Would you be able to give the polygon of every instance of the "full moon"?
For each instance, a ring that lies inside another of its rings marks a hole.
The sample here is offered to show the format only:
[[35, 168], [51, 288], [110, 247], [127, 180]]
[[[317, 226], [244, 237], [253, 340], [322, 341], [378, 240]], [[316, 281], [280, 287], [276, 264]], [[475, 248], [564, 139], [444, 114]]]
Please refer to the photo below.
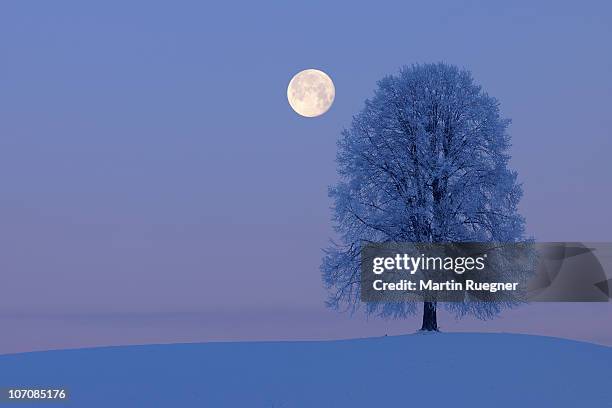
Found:
[[290, 106], [300, 115], [307, 117], [314, 117], [322, 115], [330, 109], [335, 97], [335, 87], [330, 77], [325, 73], [316, 69], [306, 69], [296, 74], [289, 83], [287, 90], [287, 96]]

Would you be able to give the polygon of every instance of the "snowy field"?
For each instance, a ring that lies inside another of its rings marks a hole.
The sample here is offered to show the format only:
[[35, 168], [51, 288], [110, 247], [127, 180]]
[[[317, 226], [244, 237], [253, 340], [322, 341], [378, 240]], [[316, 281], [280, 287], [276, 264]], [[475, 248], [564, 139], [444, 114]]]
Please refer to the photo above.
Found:
[[[0, 356], [0, 387], [11, 386], [66, 387], [71, 392], [69, 407], [277, 407], [419, 407], [612, 407], [612, 348], [553, 338], [503, 334], [417, 334], [404, 336], [341, 341], [305, 342], [219, 343], [116, 347], [30, 353]], [[16, 403], [11, 406], [61, 406], [65, 404], [36, 404]]]

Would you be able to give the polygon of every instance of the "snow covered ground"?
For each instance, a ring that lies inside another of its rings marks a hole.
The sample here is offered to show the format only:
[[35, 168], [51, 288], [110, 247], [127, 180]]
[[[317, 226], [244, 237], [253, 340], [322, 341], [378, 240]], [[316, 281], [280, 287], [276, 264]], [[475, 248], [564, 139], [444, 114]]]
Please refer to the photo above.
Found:
[[[523, 335], [442, 333], [429, 335], [422, 334], [345, 341], [307, 342], [219, 343], [137, 346], [41, 352], [0, 356], [0, 387], [10, 386], [67, 387], [71, 394], [70, 407], [353, 407], [598, 407], [612, 407], [612, 348], [567, 340]], [[37, 406], [62, 406], [62, 404], [38, 404]], [[26, 407], [30, 404], [20, 403], [13, 406]]]

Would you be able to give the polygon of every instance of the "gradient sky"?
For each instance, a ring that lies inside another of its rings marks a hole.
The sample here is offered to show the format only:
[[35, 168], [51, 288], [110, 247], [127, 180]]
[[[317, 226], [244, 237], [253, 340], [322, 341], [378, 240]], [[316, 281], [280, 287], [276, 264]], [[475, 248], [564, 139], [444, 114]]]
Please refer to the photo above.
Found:
[[[612, 57], [610, 50], [612, 7], [609, 2], [462, 2], [369, 2], [367, 6], [346, 2], [221, 2], [77, 1], [29, 2], [13, 0], [0, 4], [0, 319], [3, 325], [0, 352], [93, 345], [183, 341], [356, 337], [414, 331], [419, 319], [397, 322], [366, 321], [326, 310], [319, 270], [321, 250], [332, 236], [327, 187], [336, 180], [334, 160], [338, 135], [373, 92], [377, 80], [404, 64], [444, 61], [470, 69], [478, 83], [500, 100], [503, 114], [512, 119], [512, 166], [518, 170], [526, 192], [521, 207], [531, 234], [541, 241], [612, 241], [611, 201]], [[458, 323], [442, 315], [442, 329], [510, 331], [556, 335], [612, 344], [612, 304], [529, 305], [485, 324], [469, 320]], [[325, 70], [336, 83], [336, 100], [329, 113], [310, 120], [296, 115], [286, 101], [286, 87], [293, 74], [308, 67]]]

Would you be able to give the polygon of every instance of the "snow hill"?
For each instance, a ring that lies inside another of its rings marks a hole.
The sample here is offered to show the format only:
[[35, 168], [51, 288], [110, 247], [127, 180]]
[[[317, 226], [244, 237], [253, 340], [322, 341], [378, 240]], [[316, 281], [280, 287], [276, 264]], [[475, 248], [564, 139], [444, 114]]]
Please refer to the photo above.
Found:
[[[504, 334], [455, 334], [413, 335], [340, 341], [310, 342], [213, 343], [116, 347], [17, 354], [0, 356], [0, 387], [10, 386], [67, 387], [71, 394], [70, 407], [277, 407], [442, 407], [612, 407], [612, 348], [553, 338]], [[60, 406], [64, 404], [18, 404], [13, 406]]]

